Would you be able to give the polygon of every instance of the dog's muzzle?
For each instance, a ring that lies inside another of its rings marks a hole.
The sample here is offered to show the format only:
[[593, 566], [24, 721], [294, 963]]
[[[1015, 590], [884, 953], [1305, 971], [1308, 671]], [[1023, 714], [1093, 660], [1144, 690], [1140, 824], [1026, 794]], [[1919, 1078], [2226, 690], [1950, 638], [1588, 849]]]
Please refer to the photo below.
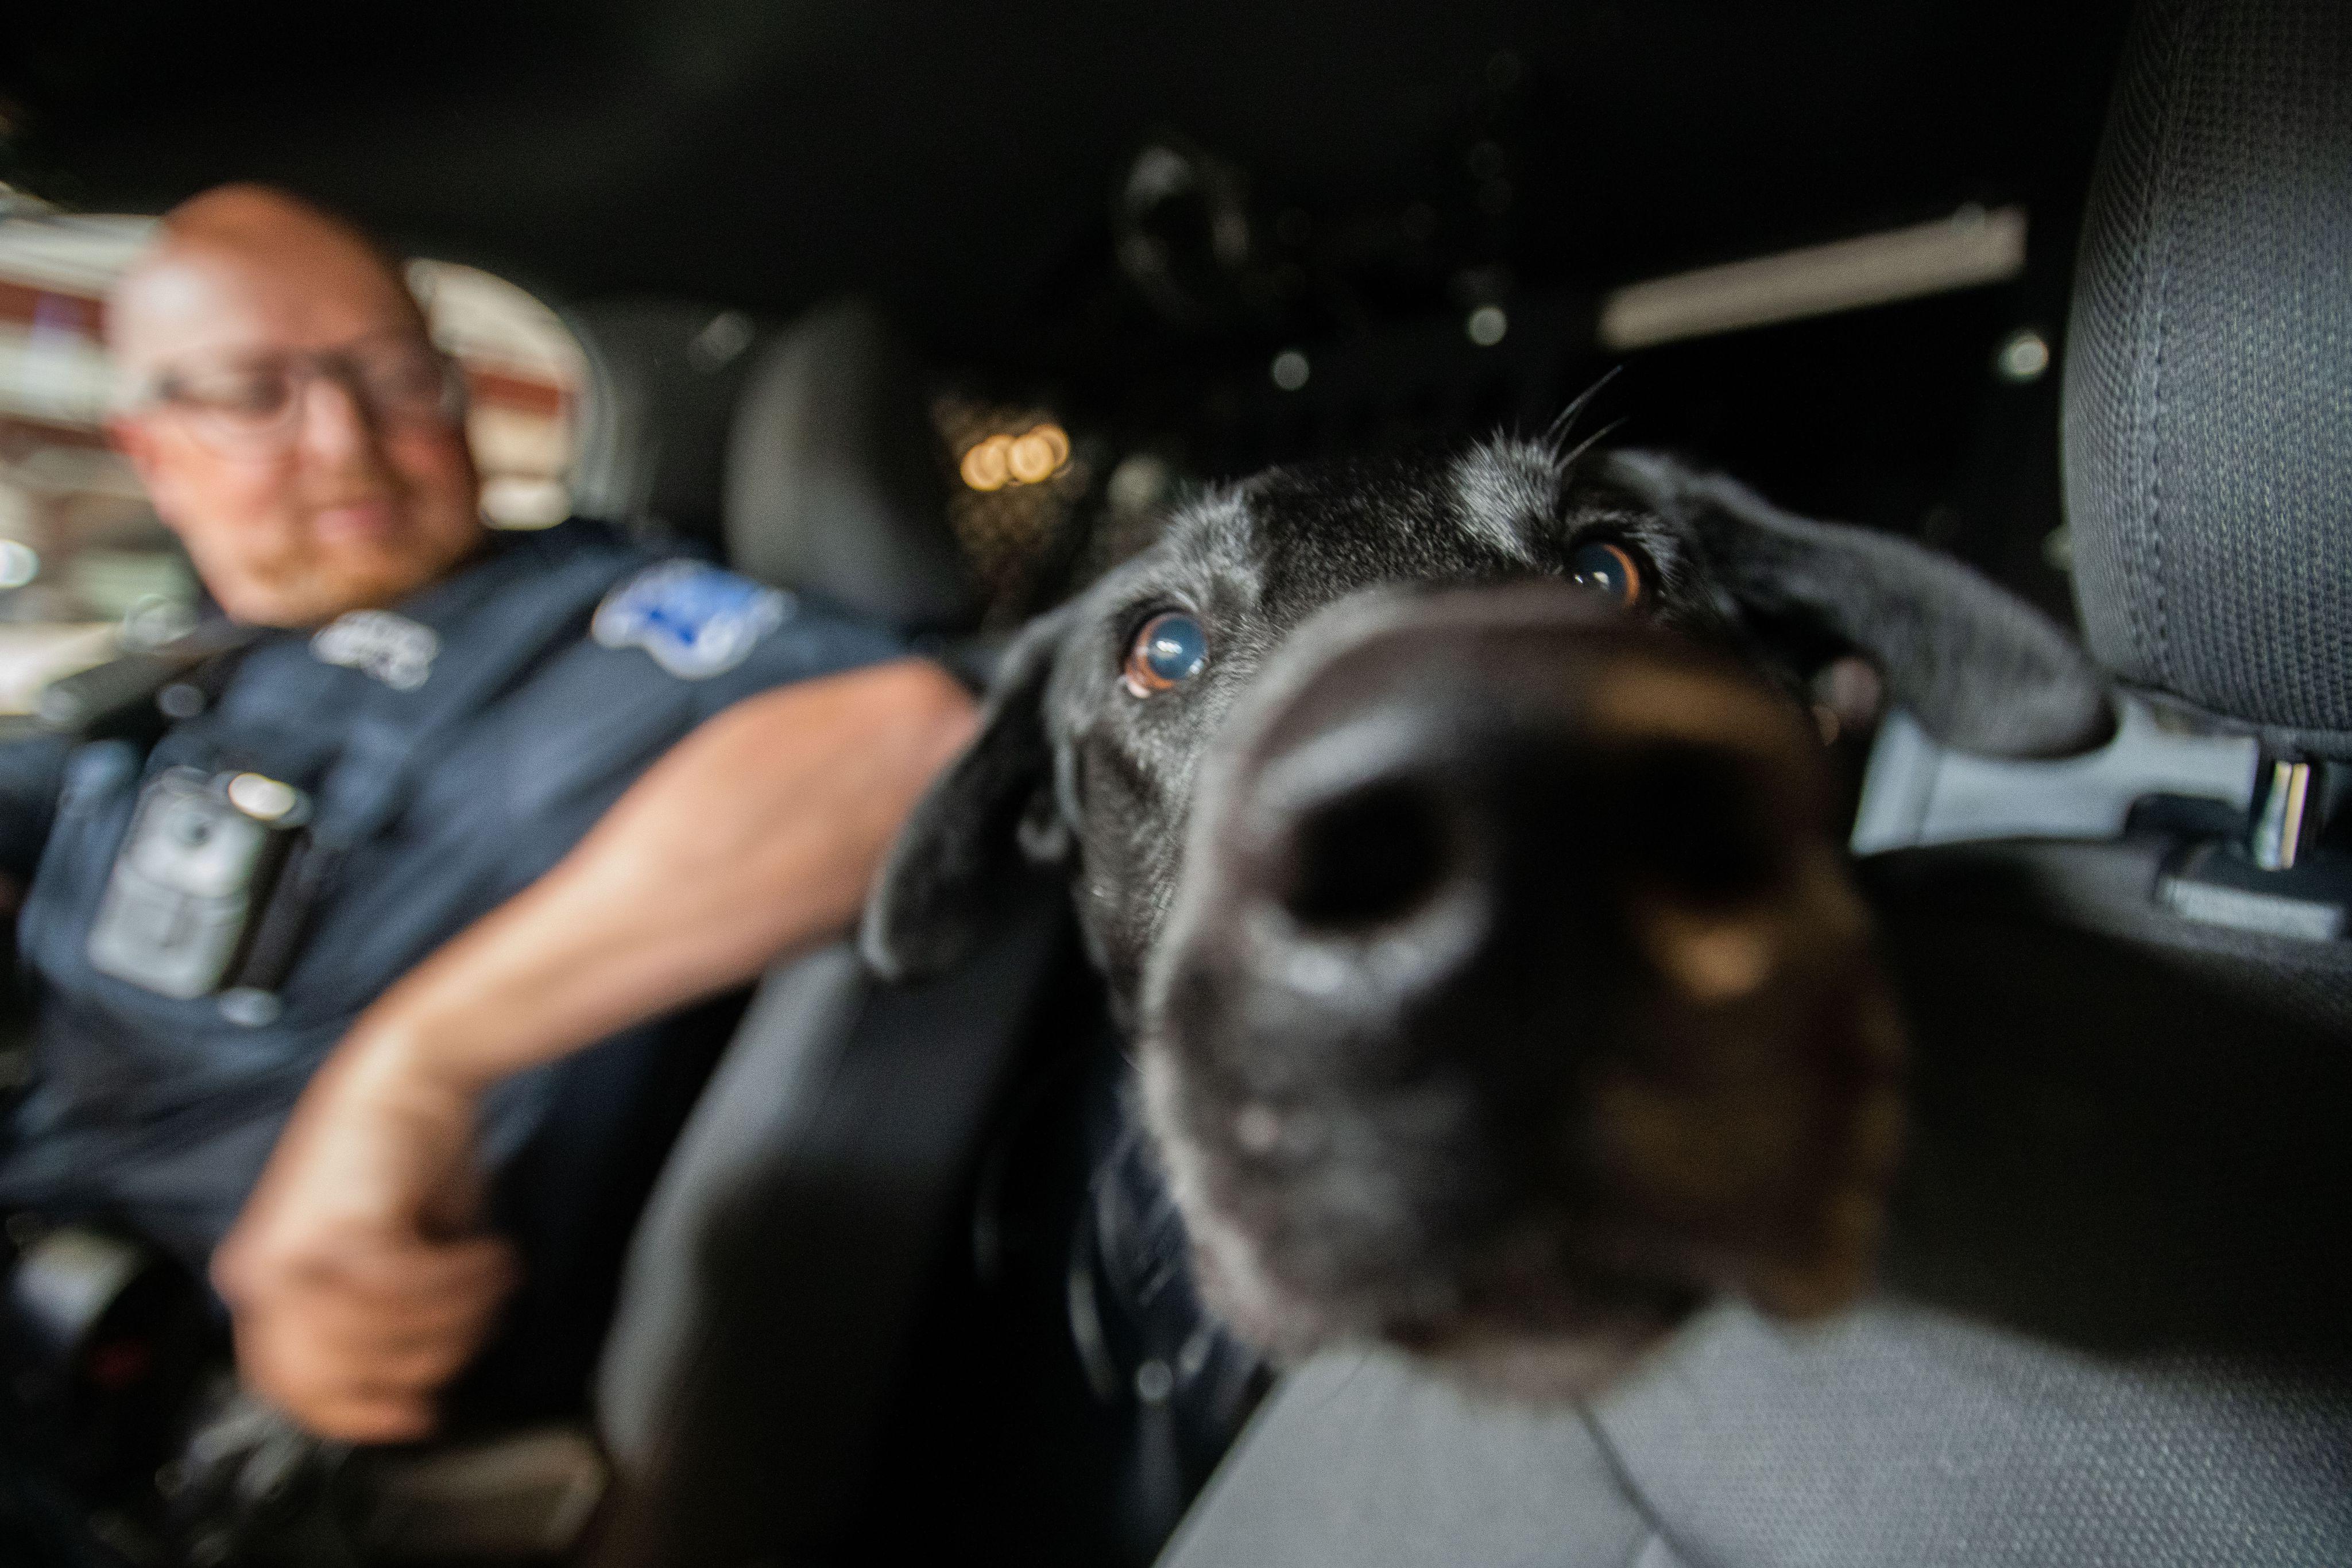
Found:
[[1568, 586], [1534, 585], [1343, 602], [1296, 632], [1220, 739], [1202, 775], [1178, 897], [1146, 988], [1147, 1064], [1153, 1113], [1213, 1284], [1246, 1329], [1280, 1343], [1370, 1332], [1420, 1344], [1466, 1335], [1637, 1336], [1724, 1287], [1796, 1312], [1832, 1306], [1856, 1288], [1870, 1255], [1894, 1154], [1898, 1046], [1861, 910], [1839, 862], [1823, 768], [1800, 708], [1726, 659], [1603, 608]]

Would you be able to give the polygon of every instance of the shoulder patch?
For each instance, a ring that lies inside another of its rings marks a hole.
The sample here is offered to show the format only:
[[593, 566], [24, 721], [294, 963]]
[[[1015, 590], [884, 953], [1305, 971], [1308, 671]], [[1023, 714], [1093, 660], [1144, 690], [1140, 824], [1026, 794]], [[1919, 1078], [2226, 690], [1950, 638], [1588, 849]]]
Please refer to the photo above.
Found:
[[761, 638], [783, 622], [795, 607], [792, 596], [704, 562], [675, 559], [645, 569], [607, 594], [595, 614], [591, 631], [597, 643], [611, 648], [642, 647], [666, 672], [683, 679], [706, 679], [739, 665]]

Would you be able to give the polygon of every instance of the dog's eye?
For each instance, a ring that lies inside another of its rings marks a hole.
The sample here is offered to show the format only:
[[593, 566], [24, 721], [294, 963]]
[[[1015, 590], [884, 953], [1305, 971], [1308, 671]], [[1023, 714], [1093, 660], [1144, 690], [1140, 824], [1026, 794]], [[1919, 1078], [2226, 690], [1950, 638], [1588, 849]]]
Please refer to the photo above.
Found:
[[1581, 544], [1570, 558], [1570, 576], [1572, 582], [1603, 595], [1622, 609], [1633, 609], [1642, 601], [1646, 587], [1643, 569], [1632, 551], [1613, 543], [1596, 541]]
[[1167, 612], [1151, 617], [1137, 632], [1124, 665], [1123, 681], [1129, 693], [1139, 697], [1167, 690], [1196, 674], [1206, 662], [1207, 649], [1205, 632], [1196, 619], [1180, 612]]

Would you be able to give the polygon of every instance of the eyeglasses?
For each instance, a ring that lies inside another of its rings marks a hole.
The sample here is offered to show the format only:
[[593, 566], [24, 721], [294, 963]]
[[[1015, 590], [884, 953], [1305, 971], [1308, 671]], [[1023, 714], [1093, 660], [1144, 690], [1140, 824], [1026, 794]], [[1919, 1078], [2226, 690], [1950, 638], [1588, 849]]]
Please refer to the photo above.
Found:
[[286, 444], [297, 432], [312, 382], [331, 376], [352, 395], [364, 414], [380, 426], [455, 424], [462, 418], [466, 392], [461, 371], [447, 356], [404, 332], [363, 337], [335, 350], [252, 356], [172, 368], [154, 377], [145, 401], [181, 415], [198, 437], [217, 447], [250, 450]]

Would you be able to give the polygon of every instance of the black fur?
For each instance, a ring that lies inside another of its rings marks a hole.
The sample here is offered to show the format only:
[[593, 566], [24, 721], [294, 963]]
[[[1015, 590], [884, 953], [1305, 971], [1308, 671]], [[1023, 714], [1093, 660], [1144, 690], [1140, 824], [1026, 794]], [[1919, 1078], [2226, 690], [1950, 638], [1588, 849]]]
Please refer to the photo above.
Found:
[[[863, 933], [867, 956], [886, 976], [917, 975], [952, 961], [981, 925], [1017, 851], [1061, 865], [1070, 878], [1081, 930], [1124, 1021], [1143, 1037], [1146, 1061], [1181, 1077], [1200, 1056], [1169, 1047], [1171, 988], [1161, 941], [1189, 877], [1187, 841], [1203, 759], [1265, 667], [1317, 612], [1360, 597], [1562, 578], [1580, 544], [1607, 539], [1636, 553], [1650, 580], [1643, 618], [1689, 643], [1725, 652], [1794, 696], [1829, 657], [1856, 650], [1878, 664], [1892, 694], [1949, 741], [1983, 752], [2040, 756], [2081, 749], [2105, 738], [2109, 713], [2102, 682], [2065, 636], [2033, 612], [1955, 563], [1888, 536], [1786, 516], [1739, 486], [1652, 455], [1565, 452], [1554, 442], [1496, 441], [1451, 456], [1393, 458], [1270, 472], [1181, 507], [1159, 542], [1029, 629], [1006, 660], [981, 737], [921, 804], [883, 870]], [[1119, 670], [1137, 629], [1154, 612], [1188, 612], [1208, 630], [1210, 660], [1182, 688], [1141, 700], [1121, 688]], [[1282, 1310], [1244, 1324], [1260, 1338], [1295, 1343], [1403, 1321], [1393, 1301], [1360, 1312]], [[1662, 1323], [1688, 1303], [1680, 1283], [1627, 1286], [1627, 1322]], [[1231, 1221], [1179, 1179], [1197, 1230]], [[1162, 1138], [1189, 1138], [1187, 1117], [1154, 1108]], [[1188, 1023], [1222, 1014], [1195, 996]], [[1181, 1085], [1154, 1091], [1165, 1104], [1184, 1100]], [[1336, 635], [1329, 616], [1307, 640]]]

